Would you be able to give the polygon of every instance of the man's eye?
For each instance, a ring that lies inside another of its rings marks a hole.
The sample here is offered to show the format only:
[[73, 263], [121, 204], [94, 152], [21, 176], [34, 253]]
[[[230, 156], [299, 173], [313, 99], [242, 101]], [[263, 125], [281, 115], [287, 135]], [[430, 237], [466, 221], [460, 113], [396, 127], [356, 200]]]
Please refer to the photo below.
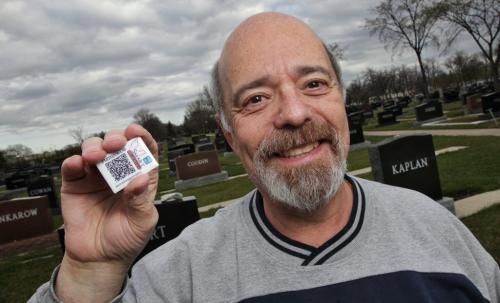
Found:
[[265, 98], [261, 95], [256, 95], [251, 97], [250, 97], [248, 101], [248, 103], [253, 104], [259, 103], [259, 102], [263, 101], [263, 98]]
[[306, 84], [307, 88], [312, 88], [312, 89], [321, 87], [321, 86], [326, 84], [323, 81], [315, 80], [310, 82]]

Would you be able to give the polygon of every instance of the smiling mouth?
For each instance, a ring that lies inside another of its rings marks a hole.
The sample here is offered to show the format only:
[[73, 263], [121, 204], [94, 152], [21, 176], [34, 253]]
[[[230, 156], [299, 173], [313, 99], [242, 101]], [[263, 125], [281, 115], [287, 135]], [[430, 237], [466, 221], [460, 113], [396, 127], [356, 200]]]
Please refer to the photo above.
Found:
[[321, 144], [320, 140], [312, 143], [305, 145], [289, 149], [289, 150], [279, 153], [275, 154], [275, 156], [289, 158], [295, 157], [299, 157], [310, 152], [320, 145]]

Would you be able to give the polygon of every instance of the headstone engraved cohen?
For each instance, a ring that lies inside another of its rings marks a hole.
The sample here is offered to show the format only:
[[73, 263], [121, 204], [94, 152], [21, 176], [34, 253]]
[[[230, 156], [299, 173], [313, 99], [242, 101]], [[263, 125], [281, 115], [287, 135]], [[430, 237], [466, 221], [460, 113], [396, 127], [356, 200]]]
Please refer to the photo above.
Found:
[[49, 202], [47, 196], [40, 197], [18, 198], [5, 201], [0, 201], [0, 244], [32, 237], [49, 233], [51, 232], [53, 227], [51, 211], [49, 206]]
[[432, 135], [424, 135], [404, 136], [394, 137], [383, 141], [373, 145], [369, 148], [369, 154], [373, 176], [375, 180], [383, 183], [415, 190], [424, 194], [437, 201], [454, 213], [453, 199], [449, 198], [443, 198], [441, 188], [437, 164], [432, 137]]
[[226, 171], [221, 171], [217, 151], [214, 150], [210, 151], [205, 151], [177, 157], [175, 160], [176, 162], [177, 175], [178, 181], [175, 182], [175, 186], [177, 190], [201, 186], [226, 180], [228, 175]]

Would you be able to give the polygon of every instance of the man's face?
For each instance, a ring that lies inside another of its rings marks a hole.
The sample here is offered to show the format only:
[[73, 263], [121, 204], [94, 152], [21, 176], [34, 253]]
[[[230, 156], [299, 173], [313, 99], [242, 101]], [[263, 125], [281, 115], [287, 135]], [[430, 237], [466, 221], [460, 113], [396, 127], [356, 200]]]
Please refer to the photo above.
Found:
[[221, 60], [222, 77], [221, 81], [226, 108], [233, 131], [227, 135], [252, 179], [263, 193], [272, 199], [300, 209], [312, 211], [327, 202], [332, 198], [341, 182], [345, 171], [345, 160], [349, 143], [348, 128], [341, 89], [325, 50], [318, 38], [309, 31], [299, 28], [277, 28], [261, 31], [246, 31], [227, 45]]

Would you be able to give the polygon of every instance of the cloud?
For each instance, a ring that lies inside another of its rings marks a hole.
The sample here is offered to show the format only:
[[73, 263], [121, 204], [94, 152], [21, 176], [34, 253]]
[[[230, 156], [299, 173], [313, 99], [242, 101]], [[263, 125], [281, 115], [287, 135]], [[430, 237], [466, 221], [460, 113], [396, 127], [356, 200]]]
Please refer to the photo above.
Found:
[[244, 1], [226, 0], [160, 1], [138, 0], [85, 0], [63, 1], [41, 0], [0, 1], [0, 108], [0, 150], [10, 144], [23, 143], [37, 150], [50, 147], [60, 147], [73, 142], [67, 131], [81, 125], [89, 133], [124, 126], [132, 121], [133, 114], [141, 108], [147, 108], [156, 114], [165, 122], [182, 123], [185, 106], [194, 99], [208, 81], [210, 69], [217, 58], [226, 37], [237, 24], [250, 15], [267, 10], [279, 11], [297, 16], [311, 25], [326, 42], [337, 42], [346, 47], [346, 59], [342, 64], [346, 80], [352, 79], [365, 68], [412, 62], [411, 54], [405, 54], [393, 62], [376, 38], [371, 38], [362, 27], [365, 18], [369, 17], [368, 7], [374, 6], [371, 0], [351, 1], [347, 6], [345, 1], [301, 1], [269, 0], [250, 5]]

